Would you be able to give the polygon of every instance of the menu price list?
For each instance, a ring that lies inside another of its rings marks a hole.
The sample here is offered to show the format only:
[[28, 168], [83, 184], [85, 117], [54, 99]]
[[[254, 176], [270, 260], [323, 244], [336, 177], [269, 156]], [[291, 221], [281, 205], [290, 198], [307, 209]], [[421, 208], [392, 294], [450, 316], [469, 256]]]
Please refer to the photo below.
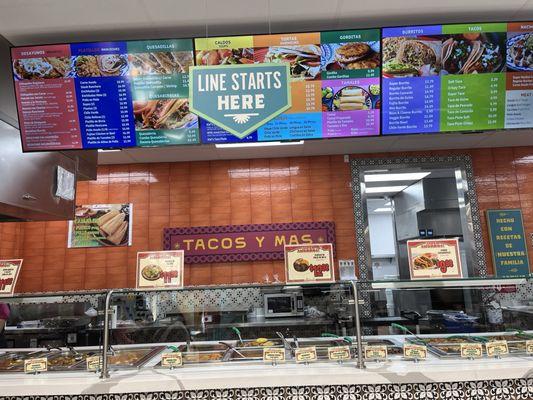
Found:
[[25, 150], [57, 149], [82, 149], [82, 144], [73, 79], [54, 79], [46, 81], [17, 81], [15, 85], [17, 94], [18, 109], [20, 117], [23, 146]]
[[384, 80], [383, 91], [384, 102], [383, 119], [384, 129], [385, 133], [398, 134], [428, 132], [437, 132], [439, 128], [440, 98], [440, 86], [438, 77], [430, 77], [416, 78], [410, 77], [408, 78], [401, 78]]
[[80, 127], [85, 134], [83, 138], [83, 148], [130, 147], [135, 145], [134, 128], [134, 122], [130, 108], [131, 96], [127, 79], [123, 77], [107, 78], [81, 78], [76, 81], [76, 91], [80, 108]]

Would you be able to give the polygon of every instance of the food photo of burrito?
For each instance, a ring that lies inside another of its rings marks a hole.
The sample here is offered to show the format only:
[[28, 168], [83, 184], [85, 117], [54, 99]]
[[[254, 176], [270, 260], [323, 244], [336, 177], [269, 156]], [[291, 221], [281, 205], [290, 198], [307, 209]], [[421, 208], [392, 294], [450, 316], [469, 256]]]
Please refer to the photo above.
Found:
[[437, 75], [440, 70], [440, 58], [441, 42], [438, 40], [418, 40], [417, 38], [399, 37], [383, 38], [383, 64], [382, 68], [384, 77], [408, 77]]
[[69, 247], [91, 247], [114, 246], [123, 246], [131, 244], [130, 230], [131, 204], [97, 204], [95, 205], [81, 205], [76, 207], [75, 218], [69, 225]]

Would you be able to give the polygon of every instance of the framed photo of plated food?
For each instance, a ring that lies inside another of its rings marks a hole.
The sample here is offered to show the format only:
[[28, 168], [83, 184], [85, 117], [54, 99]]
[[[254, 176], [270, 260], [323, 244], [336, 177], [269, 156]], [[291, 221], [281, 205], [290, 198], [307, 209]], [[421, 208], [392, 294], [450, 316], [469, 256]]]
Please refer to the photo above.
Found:
[[21, 268], [23, 260], [21, 259], [12, 259], [8, 260], [0, 260], [0, 297], [5, 296], [13, 296], [15, 288]]
[[437, 279], [458, 278], [462, 278], [462, 269], [460, 252], [459, 247], [459, 241], [456, 237], [451, 239], [412, 240], [407, 241], [408, 259], [411, 279]]
[[333, 254], [333, 247], [331, 243], [316, 243], [318, 244], [285, 245], [285, 279], [287, 283], [304, 283], [327, 282], [334, 282], [335, 278]]
[[136, 289], [156, 289], [179, 288], [183, 287], [184, 282], [183, 278], [184, 264], [184, 250], [176, 250], [172, 251], [159, 251], [137, 252]]
[[132, 242], [132, 221], [133, 205], [130, 203], [122, 204], [103, 204], [81, 205], [76, 206], [75, 213], [75, 219], [69, 222], [68, 244], [68, 248], [97, 247], [108, 247], [131, 246]]

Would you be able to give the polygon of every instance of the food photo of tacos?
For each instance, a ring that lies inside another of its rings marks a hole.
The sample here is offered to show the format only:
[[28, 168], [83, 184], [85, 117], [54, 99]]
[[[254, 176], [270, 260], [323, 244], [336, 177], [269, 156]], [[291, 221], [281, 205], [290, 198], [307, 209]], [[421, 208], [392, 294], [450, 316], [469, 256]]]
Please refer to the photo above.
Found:
[[415, 257], [413, 261], [414, 269], [419, 270], [423, 270], [428, 269], [437, 268], [437, 254], [431, 253], [426, 253], [419, 256]]
[[192, 126], [197, 123], [197, 116], [190, 112], [188, 99], [168, 99], [144, 101], [133, 101], [133, 107], [136, 130], [150, 130], [154, 129], [158, 130], [162, 129], [175, 130]]
[[503, 44], [503, 36], [496, 34], [484, 34], [476, 33], [472, 34], [453, 35], [444, 40], [441, 49], [441, 56], [442, 70], [449, 74], [461, 74], [490, 73], [502, 71], [503, 65], [505, 47]]

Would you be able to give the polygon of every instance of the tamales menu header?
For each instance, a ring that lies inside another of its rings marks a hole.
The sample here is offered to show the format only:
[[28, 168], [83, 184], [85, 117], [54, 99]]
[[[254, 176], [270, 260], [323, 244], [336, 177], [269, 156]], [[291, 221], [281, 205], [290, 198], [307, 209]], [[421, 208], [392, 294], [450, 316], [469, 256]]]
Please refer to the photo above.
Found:
[[[383, 135], [522, 128], [533, 127], [533, 22], [417, 26], [377, 29], [191, 39], [65, 44], [12, 48], [12, 64], [23, 147], [24, 151], [106, 148], [147, 147], [186, 144], [317, 139]], [[231, 128], [217, 126], [191, 111], [189, 90], [190, 66], [213, 67], [284, 63], [289, 68], [290, 108], [271, 119], [262, 121], [245, 135], [235, 135]]]

